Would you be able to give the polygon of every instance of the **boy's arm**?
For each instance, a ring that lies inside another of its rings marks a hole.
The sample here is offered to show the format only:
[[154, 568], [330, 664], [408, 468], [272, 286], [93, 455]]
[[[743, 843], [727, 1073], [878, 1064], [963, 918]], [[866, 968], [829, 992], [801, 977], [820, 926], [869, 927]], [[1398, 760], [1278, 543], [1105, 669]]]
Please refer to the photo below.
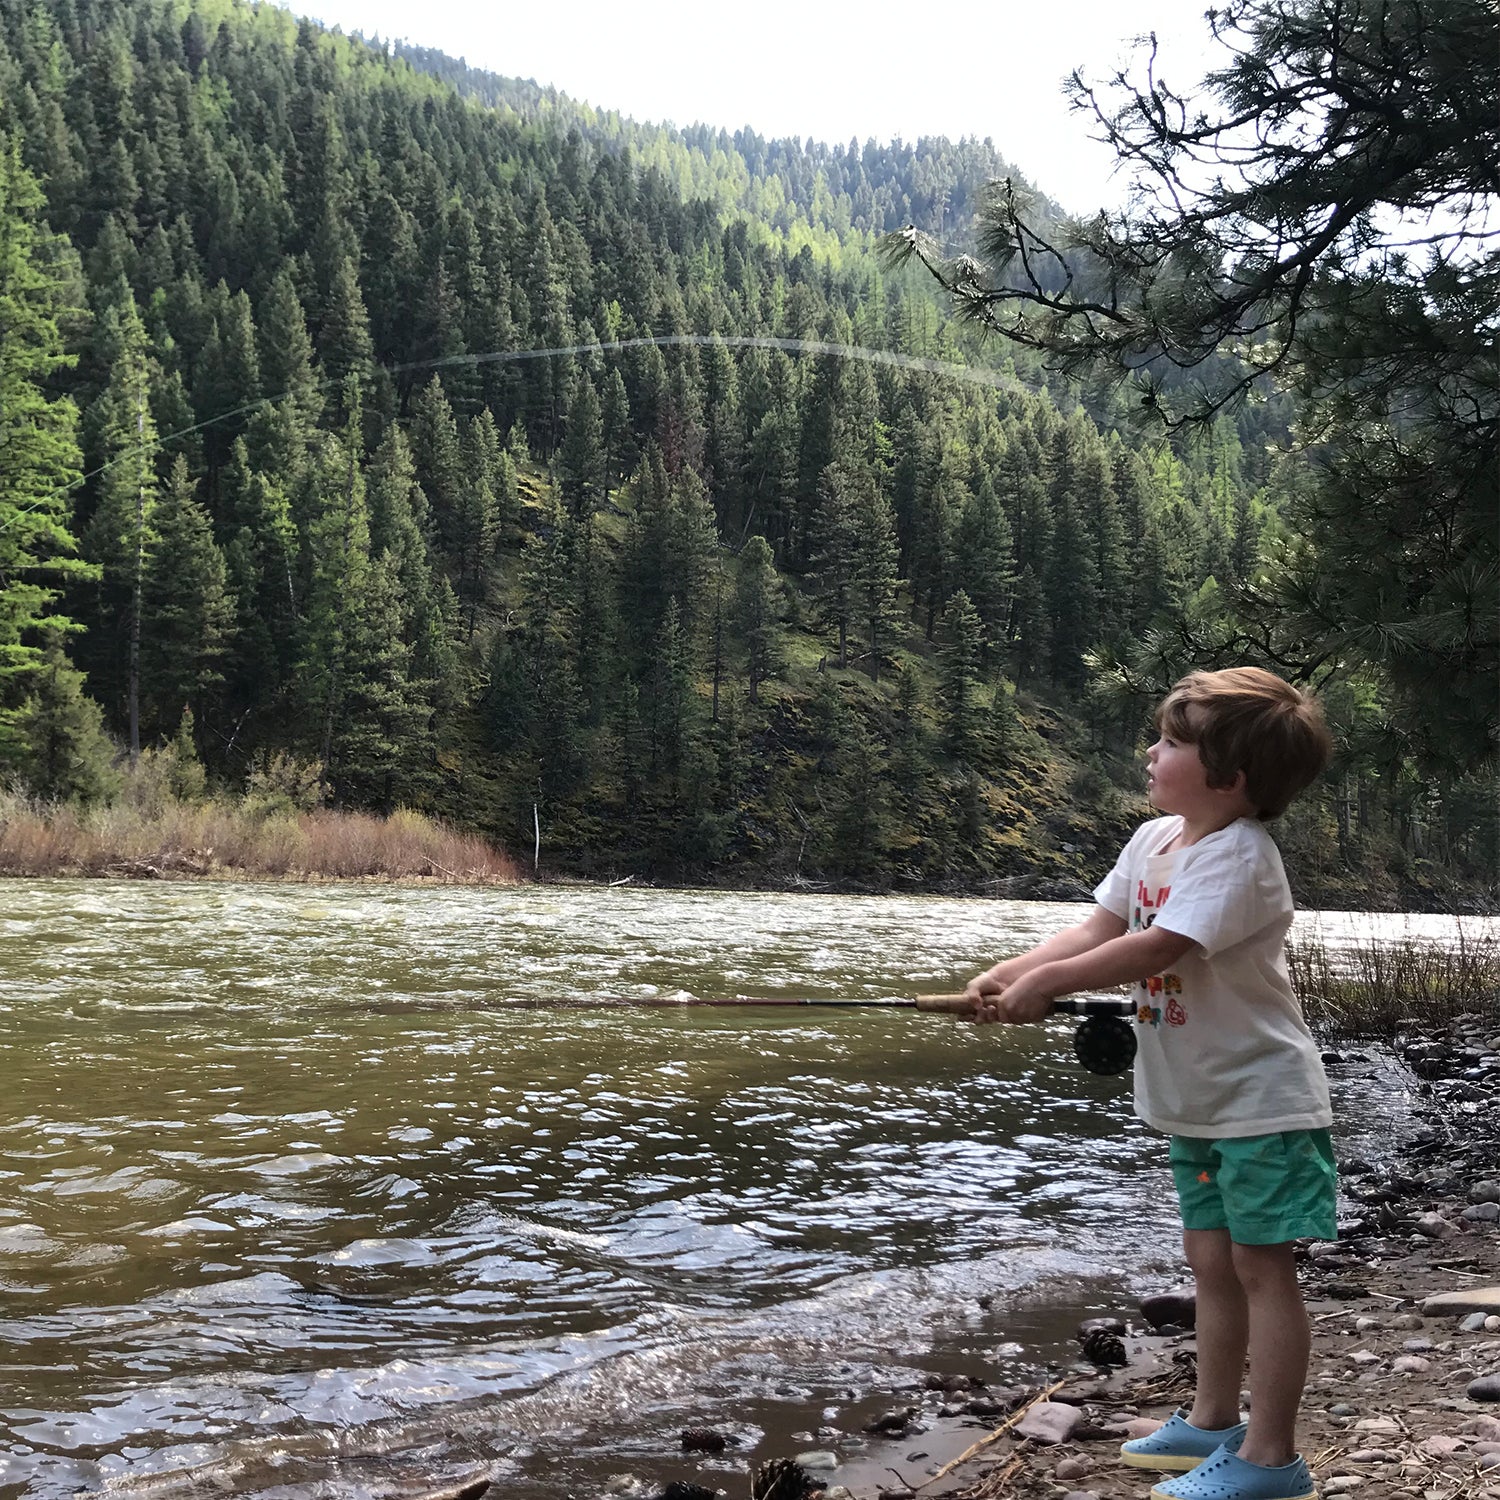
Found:
[[976, 1005], [982, 1000], [999, 994], [1018, 979], [1041, 965], [1078, 956], [1124, 934], [1126, 930], [1125, 921], [1102, 906], [1095, 906], [1086, 919], [1054, 935], [1024, 954], [999, 962], [970, 981], [965, 992], [967, 998]]
[[983, 996], [974, 1018], [981, 1022], [1001, 1020], [1014, 1023], [1037, 1021], [1046, 1015], [1052, 999], [1075, 992], [1132, 983], [1168, 969], [1196, 945], [1193, 939], [1154, 925], [1143, 930], [1117, 936], [1080, 954], [1042, 961], [1004, 987], [1002, 993]]

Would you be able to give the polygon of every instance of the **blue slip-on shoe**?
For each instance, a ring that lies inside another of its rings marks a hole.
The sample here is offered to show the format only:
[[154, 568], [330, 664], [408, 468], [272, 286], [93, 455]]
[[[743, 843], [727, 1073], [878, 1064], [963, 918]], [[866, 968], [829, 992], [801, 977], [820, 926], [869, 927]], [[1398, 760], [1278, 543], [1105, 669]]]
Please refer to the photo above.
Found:
[[1150, 1492], [1151, 1500], [1317, 1500], [1317, 1491], [1308, 1467], [1300, 1455], [1287, 1465], [1268, 1467], [1247, 1462], [1226, 1448], [1220, 1448], [1192, 1470], [1156, 1486]]
[[1193, 1426], [1186, 1419], [1186, 1409], [1180, 1409], [1154, 1433], [1125, 1442], [1120, 1449], [1121, 1460], [1131, 1466], [1161, 1470], [1188, 1471], [1200, 1464], [1222, 1447], [1231, 1452], [1238, 1448], [1246, 1433], [1246, 1424], [1241, 1423], [1227, 1429], [1207, 1430]]

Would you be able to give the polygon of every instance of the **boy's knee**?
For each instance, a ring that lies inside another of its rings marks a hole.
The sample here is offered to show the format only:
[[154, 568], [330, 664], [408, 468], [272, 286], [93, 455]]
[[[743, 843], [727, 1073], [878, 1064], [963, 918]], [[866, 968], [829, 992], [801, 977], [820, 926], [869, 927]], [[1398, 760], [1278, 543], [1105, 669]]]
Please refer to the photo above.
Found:
[[1185, 1229], [1183, 1233], [1184, 1255], [1196, 1279], [1202, 1281], [1235, 1277], [1236, 1273], [1233, 1257], [1233, 1247], [1227, 1230], [1199, 1230]]
[[1234, 1273], [1247, 1294], [1252, 1295], [1259, 1291], [1284, 1291], [1288, 1288], [1298, 1289], [1293, 1243], [1287, 1242], [1273, 1245], [1251, 1245], [1232, 1243], [1231, 1254]]

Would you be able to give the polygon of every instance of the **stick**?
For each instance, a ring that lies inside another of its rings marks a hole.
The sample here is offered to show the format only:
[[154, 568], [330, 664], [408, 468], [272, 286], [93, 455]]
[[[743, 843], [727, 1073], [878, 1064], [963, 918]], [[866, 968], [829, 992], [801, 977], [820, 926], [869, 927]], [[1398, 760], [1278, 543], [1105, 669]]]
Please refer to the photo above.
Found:
[[1034, 1405], [1047, 1400], [1066, 1384], [1066, 1380], [1061, 1380], [1043, 1391], [1019, 1408], [996, 1429], [973, 1444], [956, 1458], [947, 1463], [917, 1488], [922, 1489], [936, 1482], [973, 1456], [995, 1441], [1023, 1418]]

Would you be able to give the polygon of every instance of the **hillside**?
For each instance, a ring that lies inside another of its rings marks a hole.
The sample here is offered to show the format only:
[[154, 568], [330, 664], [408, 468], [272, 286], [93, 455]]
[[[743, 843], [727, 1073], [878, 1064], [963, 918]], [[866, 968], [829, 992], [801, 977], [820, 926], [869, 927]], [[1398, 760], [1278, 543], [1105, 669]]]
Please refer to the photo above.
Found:
[[[213, 782], [234, 787], [275, 755], [318, 764], [325, 797], [348, 808], [434, 810], [528, 852], [539, 822], [547, 868], [673, 878], [981, 888], [999, 878], [1086, 876], [1138, 814], [1139, 663], [1169, 672], [1195, 621], [1222, 609], [1277, 534], [1277, 421], [1263, 406], [1180, 451], [1136, 440], [1103, 394], [1047, 389], [1039, 366], [1004, 362], [943, 316], [926, 281], [880, 269], [873, 237], [907, 215], [955, 225], [999, 158], [987, 144], [845, 149], [634, 126], [401, 47], [393, 54], [259, 5], [0, 0], [0, 218], [11, 272], [2, 293], [32, 321], [4, 371], [7, 402], [31, 401], [51, 446], [1, 454], [0, 755], [42, 794], [104, 796], [90, 699], [129, 755], [157, 743], [192, 744]], [[1379, 900], [1486, 868], [1494, 838], [1462, 813], [1462, 787], [1441, 809], [1350, 756], [1285, 837], [1306, 891]], [[1379, 701], [1353, 685], [1331, 701], [1349, 745]]]

